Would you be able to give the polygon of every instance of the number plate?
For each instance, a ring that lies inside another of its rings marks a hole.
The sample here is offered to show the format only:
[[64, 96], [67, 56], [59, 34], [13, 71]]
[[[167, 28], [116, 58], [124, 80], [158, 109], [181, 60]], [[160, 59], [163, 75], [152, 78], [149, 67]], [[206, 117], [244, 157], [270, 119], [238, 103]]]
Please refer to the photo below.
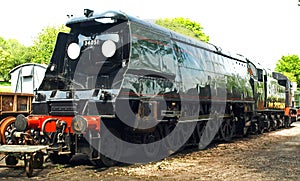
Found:
[[98, 39], [94, 39], [96, 40], [87, 40], [83, 41], [83, 45], [86, 46], [91, 46], [100, 45], [100, 40]]

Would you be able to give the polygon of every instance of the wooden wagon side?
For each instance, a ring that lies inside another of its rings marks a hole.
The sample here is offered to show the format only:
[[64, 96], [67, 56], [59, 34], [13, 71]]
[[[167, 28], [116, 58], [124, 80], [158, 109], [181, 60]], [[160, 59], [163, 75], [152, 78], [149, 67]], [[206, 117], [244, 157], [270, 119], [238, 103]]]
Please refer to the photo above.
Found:
[[3, 144], [9, 144], [9, 142], [6, 138], [8, 137], [5, 135], [10, 135], [12, 132], [14, 127], [14, 123], [17, 115], [22, 114], [25, 116], [29, 115], [31, 113], [32, 109], [33, 94], [27, 93], [2, 92], [0, 92], [0, 145]]
[[11, 116], [15, 116], [19, 114], [22, 114], [27, 115], [31, 113], [32, 107], [33, 94], [23, 93], [4, 92], [0, 92], [0, 118], [1, 120], [6, 117]]

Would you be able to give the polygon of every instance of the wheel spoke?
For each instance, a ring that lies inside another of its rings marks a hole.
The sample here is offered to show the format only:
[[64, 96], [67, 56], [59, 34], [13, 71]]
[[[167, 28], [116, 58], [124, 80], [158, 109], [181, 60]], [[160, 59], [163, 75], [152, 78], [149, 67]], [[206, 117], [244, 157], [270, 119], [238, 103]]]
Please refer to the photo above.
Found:
[[15, 128], [14, 123], [16, 119], [15, 117], [9, 117], [7, 118], [3, 120], [2, 120], [0, 128], [0, 133], [2, 144], [12, 144], [14, 143], [12, 139], [11, 135], [14, 129]]
[[223, 120], [222, 126], [220, 128], [221, 136], [224, 141], [231, 141], [232, 139], [233, 134], [234, 130], [233, 123], [230, 119], [225, 119], [227, 120]]

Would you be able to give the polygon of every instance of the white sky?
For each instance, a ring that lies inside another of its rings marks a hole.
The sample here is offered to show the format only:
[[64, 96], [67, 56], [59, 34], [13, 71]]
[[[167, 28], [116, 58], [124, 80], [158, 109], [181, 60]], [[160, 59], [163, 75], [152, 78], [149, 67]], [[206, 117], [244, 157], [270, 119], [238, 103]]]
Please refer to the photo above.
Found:
[[13, 38], [25, 45], [31, 45], [34, 38], [42, 29], [48, 25], [60, 25], [65, 23], [67, 19], [67, 14], [79, 15], [83, 15], [83, 9], [88, 8], [101, 12], [108, 10], [120, 10], [130, 15], [137, 16], [143, 19], [153, 19], [169, 17], [185, 17], [198, 22], [204, 27], [204, 32], [210, 36], [210, 42], [222, 47], [224, 49], [239, 53], [251, 58], [252, 57], [258, 61], [272, 69], [275, 67], [276, 62], [280, 59], [282, 55], [296, 54], [300, 56], [300, 7], [298, 7], [298, 0], [179, 0], [150, 0], [146, 1], [136, 0], [54, 0], [50, 1], [34, 0], [5, 0], [1, 2], [0, 18], [1, 16], [0, 31], [0, 36], [6, 39]]

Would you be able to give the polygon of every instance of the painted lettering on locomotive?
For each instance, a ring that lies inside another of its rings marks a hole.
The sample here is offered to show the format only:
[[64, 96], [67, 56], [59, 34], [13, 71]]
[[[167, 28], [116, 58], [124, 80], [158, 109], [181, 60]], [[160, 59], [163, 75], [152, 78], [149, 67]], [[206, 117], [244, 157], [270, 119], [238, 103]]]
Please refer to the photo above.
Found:
[[70, 19], [66, 25], [71, 28], [70, 33], [59, 33], [54, 51], [41, 86], [36, 91], [32, 114], [27, 117], [20, 115], [16, 118], [15, 125], [16, 129], [10, 135], [20, 132], [26, 133], [26, 139], [14, 136], [15, 144], [45, 144], [50, 146], [49, 152], [50, 158], [53, 162], [70, 159], [73, 154], [80, 153], [87, 154], [92, 162], [96, 164], [103, 163], [108, 166], [114, 165], [118, 161], [132, 163], [153, 161], [168, 156], [186, 145], [196, 145], [200, 148], [205, 148], [212, 140], [216, 138], [228, 141], [235, 135], [244, 135], [253, 132], [275, 129], [284, 125], [289, 126], [292, 122], [290, 112], [283, 112], [290, 106], [288, 101], [289, 81], [286, 77], [278, 73], [268, 74], [263, 68], [240, 55], [231, 54], [214, 45], [194, 40], [174, 32], [123, 13], [111, 11], [100, 14], [96, 14], [86, 9], [84, 17]]

